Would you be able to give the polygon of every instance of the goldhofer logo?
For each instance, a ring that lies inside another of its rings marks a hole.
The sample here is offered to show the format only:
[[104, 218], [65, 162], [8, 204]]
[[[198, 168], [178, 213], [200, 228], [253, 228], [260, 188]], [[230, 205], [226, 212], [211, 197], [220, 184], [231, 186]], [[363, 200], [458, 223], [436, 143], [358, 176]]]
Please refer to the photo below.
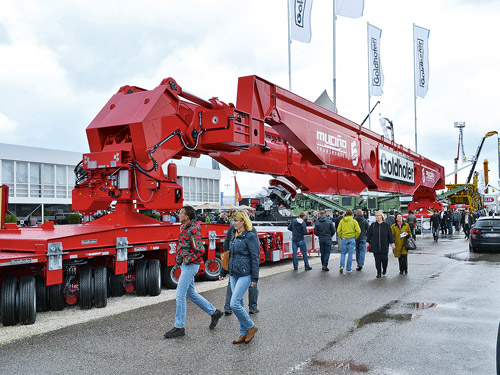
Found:
[[425, 78], [424, 59], [424, 41], [421, 39], [417, 39], [417, 52], [418, 58], [419, 78], [419, 86], [423, 88], [425, 87], [426, 77]]
[[372, 85], [375, 86], [380, 86], [380, 61], [377, 44], [377, 39], [375, 38], [371, 38], [371, 45], [373, 56], [373, 72]]
[[305, 6], [306, 0], [295, 0], [294, 5], [295, 3], [295, 22], [296, 26], [303, 28], [304, 26], [304, 18]]
[[398, 182], [410, 185], [414, 185], [414, 160], [404, 157], [389, 150], [380, 147], [378, 148], [379, 158], [379, 177], [380, 179]]

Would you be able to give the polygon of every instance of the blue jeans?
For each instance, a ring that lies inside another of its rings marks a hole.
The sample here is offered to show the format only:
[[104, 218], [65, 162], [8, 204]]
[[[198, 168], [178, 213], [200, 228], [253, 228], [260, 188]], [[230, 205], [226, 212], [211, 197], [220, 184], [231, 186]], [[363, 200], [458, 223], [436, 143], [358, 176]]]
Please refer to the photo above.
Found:
[[439, 238], [439, 230], [440, 230], [439, 226], [437, 226], [432, 228], [432, 232], [435, 240], [436, 242]]
[[327, 267], [328, 265], [329, 260], [332, 247], [332, 243], [331, 239], [326, 241], [321, 241], [319, 242], [320, 246], [321, 262], [323, 267]]
[[451, 235], [452, 239], [454, 237], [452, 224], [451, 221], [448, 225], [448, 234]]
[[298, 248], [300, 248], [303, 258], [305, 267], [309, 267], [308, 259], [307, 246], [305, 240], [300, 240], [302, 241], [292, 241], [293, 257], [293, 264], [294, 268], [298, 268], [297, 252]]
[[176, 313], [174, 326], [177, 328], [184, 328], [186, 317], [186, 297], [188, 298], [206, 313], [212, 315], [216, 309], [210, 302], [196, 292], [194, 288], [194, 278], [199, 270], [200, 264], [188, 264], [190, 265], [181, 264], [181, 273], [176, 291]]
[[230, 305], [231, 308], [238, 319], [240, 328], [240, 335], [246, 335], [248, 330], [254, 326], [254, 323], [245, 309], [244, 304], [244, 296], [248, 289], [251, 283], [251, 276], [249, 275], [236, 278], [238, 277], [230, 276], [229, 280], [232, 290], [232, 295]]
[[351, 271], [353, 254], [355, 246], [355, 239], [353, 238], [342, 238], [341, 247], [341, 251], [340, 268], [344, 268], [345, 263], [345, 259], [346, 253], [348, 253], [347, 266], [346, 272], [347, 271]]
[[[255, 287], [249, 287], [248, 292], [248, 297], [249, 311], [254, 311], [257, 309], [257, 305], [258, 295], [259, 293], [257, 285], [253, 286]], [[226, 296], [224, 310], [225, 312], [231, 311], [230, 303], [232, 296], [232, 290], [231, 285], [229, 280], [226, 292]]]
[[356, 240], [355, 247], [356, 245], [356, 256], [357, 266], [359, 267], [363, 267], [364, 265], [365, 258], [366, 252], [366, 240], [362, 239], [364, 240]]

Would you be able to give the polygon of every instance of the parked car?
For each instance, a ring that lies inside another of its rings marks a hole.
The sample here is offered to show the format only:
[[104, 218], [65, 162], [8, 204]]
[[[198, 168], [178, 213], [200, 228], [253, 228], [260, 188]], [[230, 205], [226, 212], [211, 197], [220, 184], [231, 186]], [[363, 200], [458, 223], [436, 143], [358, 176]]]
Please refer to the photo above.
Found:
[[469, 250], [472, 252], [484, 250], [500, 252], [500, 217], [492, 217], [480, 217], [470, 231], [469, 244]]

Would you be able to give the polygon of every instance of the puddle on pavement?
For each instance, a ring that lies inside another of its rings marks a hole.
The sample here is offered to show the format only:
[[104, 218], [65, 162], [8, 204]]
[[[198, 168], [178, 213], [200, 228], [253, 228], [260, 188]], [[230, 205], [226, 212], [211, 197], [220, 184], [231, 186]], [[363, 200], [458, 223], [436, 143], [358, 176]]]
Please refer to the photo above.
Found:
[[[414, 314], [410, 311], [419, 310], [425, 310], [437, 306], [437, 304], [424, 302], [412, 303], [401, 303], [396, 300], [394, 300], [383, 306], [379, 309], [362, 317], [362, 318], [358, 320], [356, 328], [360, 328], [365, 325], [373, 323], [380, 323], [393, 320], [398, 321], [410, 321]], [[391, 310], [397, 310], [395, 311], [389, 311]]]
[[467, 251], [463, 252], [459, 252], [455, 253], [445, 254], [448, 258], [460, 261], [478, 262], [480, 261], [485, 262], [496, 263], [500, 263], [500, 253], [474, 253]]
[[366, 373], [370, 371], [368, 367], [364, 365], [360, 364], [356, 364], [353, 360], [343, 361], [327, 361], [313, 360], [311, 364], [315, 366], [331, 369], [353, 372]]

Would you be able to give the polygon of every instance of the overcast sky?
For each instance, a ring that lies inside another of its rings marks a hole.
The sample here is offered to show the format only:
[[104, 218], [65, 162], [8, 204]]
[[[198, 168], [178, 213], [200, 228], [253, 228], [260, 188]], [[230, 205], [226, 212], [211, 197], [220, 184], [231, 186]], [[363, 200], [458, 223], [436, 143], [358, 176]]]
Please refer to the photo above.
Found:
[[[173, 77], [185, 89], [207, 99], [216, 96], [227, 103], [236, 101], [237, 77], [255, 74], [288, 89], [287, 0], [222, 0], [116, 1], [0, 0], [0, 142], [83, 152], [88, 151], [85, 129], [106, 102], [122, 85], [129, 84], [153, 90], [165, 77]], [[500, 108], [498, 104], [500, 51], [495, 42], [500, 18], [500, 0], [428, 0], [412, 1], [390, 0], [365, 0], [364, 17], [356, 19], [337, 17], [337, 105], [339, 114], [360, 124], [368, 111], [366, 22], [382, 29], [381, 62], [385, 77], [384, 95], [372, 98], [372, 105], [379, 99], [382, 104], [373, 112], [372, 129], [380, 133], [379, 115], [393, 120], [396, 141], [414, 150], [413, 64], [412, 23], [430, 29], [429, 49], [430, 63], [429, 90], [425, 98], [417, 100], [418, 134], [418, 152], [443, 165], [448, 173], [452, 170], [457, 151], [458, 131], [452, 127], [455, 121], [466, 121], [464, 146], [466, 154], [474, 154], [483, 135], [490, 130], [500, 131]], [[310, 44], [293, 41], [292, 46], [292, 91], [314, 102], [325, 88], [332, 96], [332, 3], [325, 0], [315, 0], [312, 9], [312, 39]], [[498, 187], [497, 137], [486, 140], [478, 165], [481, 170], [484, 157], [490, 161], [490, 181]], [[238, 181], [243, 194], [251, 193], [266, 185], [267, 177], [257, 179], [238, 173]], [[232, 189], [229, 185], [231, 173], [226, 172], [221, 185], [223, 190]], [[464, 171], [458, 179], [463, 183], [469, 171]]]

